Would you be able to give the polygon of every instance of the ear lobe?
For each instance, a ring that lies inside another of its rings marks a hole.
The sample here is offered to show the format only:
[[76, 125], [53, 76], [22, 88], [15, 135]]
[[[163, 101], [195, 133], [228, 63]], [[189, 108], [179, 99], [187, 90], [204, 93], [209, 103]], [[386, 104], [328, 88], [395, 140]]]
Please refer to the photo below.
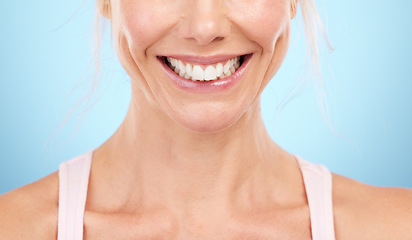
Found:
[[291, 0], [291, 19], [295, 18], [296, 14], [297, 14], [298, 2], [300, 0]]
[[110, 0], [98, 0], [97, 2], [98, 6], [98, 10], [100, 14], [104, 17], [108, 19], [111, 19], [111, 7]]

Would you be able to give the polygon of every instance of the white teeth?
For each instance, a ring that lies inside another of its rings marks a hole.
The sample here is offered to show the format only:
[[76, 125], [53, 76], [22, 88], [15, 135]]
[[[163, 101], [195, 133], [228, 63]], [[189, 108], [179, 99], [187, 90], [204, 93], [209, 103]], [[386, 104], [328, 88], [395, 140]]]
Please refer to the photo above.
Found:
[[217, 75], [215, 67], [211, 66], [209, 66], [205, 69], [205, 73], [204, 78], [206, 81], [215, 80], [217, 79]]
[[223, 75], [223, 65], [220, 63], [218, 63], [216, 67], [216, 75], [219, 77]]
[[234, 73], [236, 70], [234, 66], [232, 64], [230, 67], [231, 72]]
[[192, 76], [192, 65], [190, 64], [186, 64], [186, 73], [190, 76]]
[[223, 71], [225, 74], [229, 72], [231, 63], [229, 60], [224, 66], [223, 69]]
[[177, 60], [172, 58], [170, 62], [173, 67], [176, 67], [176, 64]]
[[178, 61], [179, 65], [180, 74], [178, 75], [184, 76], [184, 75], [186, 71], [186, 66], [180, 61]]
[[240, 67], [240, 63], [241, 62], [237, 61], [236, 62], [234, 65], [235, 69], [239, 68]]
[[192, 80], [199, 80], [203, 81], [204, 79], [204, 72], [202, 68], [200, 66], [196, 65], [193, 68], [192, 76]]
[[187, 79], [190, 79], [194, 81], [208, 81], [220, 79], [231, 76], [240, 66], [240, 58], [236, 57], [227, 61], [224, 65], [222, 63], [218, 63], [215, 65], [208, 65], [204, 71], [201, 66], [197, 65], [185, 64], [179, 60], [171, 57], [167, 57], [168, 66], [178, 75]]

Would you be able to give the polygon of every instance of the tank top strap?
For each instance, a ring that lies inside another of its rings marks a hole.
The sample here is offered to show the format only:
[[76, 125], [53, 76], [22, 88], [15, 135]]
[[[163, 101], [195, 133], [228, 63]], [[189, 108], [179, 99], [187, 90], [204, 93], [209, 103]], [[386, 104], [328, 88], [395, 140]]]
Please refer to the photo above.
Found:
[[89, 179], [92, 155], [92, 151], [91, 151], [59, 165], [59, 201], [58, 224], [58, 240], [83, 240], [83, 220]]
[[297, 159], [301, 170], [306, 191], [310, 214], [312, 237], [313, 240], [335, 240], [334, 221], [333, 215], [332, 192], [332, 176], [330, 171], [325, 166], [311, 163], [297, 156]]

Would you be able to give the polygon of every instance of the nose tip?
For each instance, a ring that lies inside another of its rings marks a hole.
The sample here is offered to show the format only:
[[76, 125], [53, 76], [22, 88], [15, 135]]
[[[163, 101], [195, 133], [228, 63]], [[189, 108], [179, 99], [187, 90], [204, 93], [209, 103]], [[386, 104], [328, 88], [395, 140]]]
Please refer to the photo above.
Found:
[[187, 15], [181, 20], [183, 21], [181, 29], [181, 33], [185, 39], [190, 39], [194, 40], [200, 45], [206, 45], [212, 42], [222, 40], [227, 36], [229, 32], [229, 28], [227, 20], [224, 13], [220, 7], [216, 6], [217, 2], [215, 1], [193, 1], [190, 8], [188, 8]]
[[196, 19], [192, 19], [190, 26], [190, 32], [192, 36], [199, 44], [204, 45], [217, 40], [224, 38], [224, 34], [222, 32], [221, 25], [220, 25], [218, 20], [211, 16], [197, 16]]

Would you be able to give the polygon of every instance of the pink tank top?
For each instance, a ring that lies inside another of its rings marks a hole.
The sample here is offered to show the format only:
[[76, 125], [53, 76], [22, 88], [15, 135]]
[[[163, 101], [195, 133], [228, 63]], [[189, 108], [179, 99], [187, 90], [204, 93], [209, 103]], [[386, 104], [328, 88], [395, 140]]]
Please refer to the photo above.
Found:
[[[83, 240], [83, 221], [87, 192], [91, 163], [93, 150], [69, 161], [62, 163], [59, 170], [59, 202], [58, 225], [58, 240]], [[299, 157], [296, 157], [300, 166], [303, 177], [310, 213], [312, 240], [335, 240], [333, 212], [332, 199], [332, 179], [330, 171], [324, 166], [308, 162]]]

